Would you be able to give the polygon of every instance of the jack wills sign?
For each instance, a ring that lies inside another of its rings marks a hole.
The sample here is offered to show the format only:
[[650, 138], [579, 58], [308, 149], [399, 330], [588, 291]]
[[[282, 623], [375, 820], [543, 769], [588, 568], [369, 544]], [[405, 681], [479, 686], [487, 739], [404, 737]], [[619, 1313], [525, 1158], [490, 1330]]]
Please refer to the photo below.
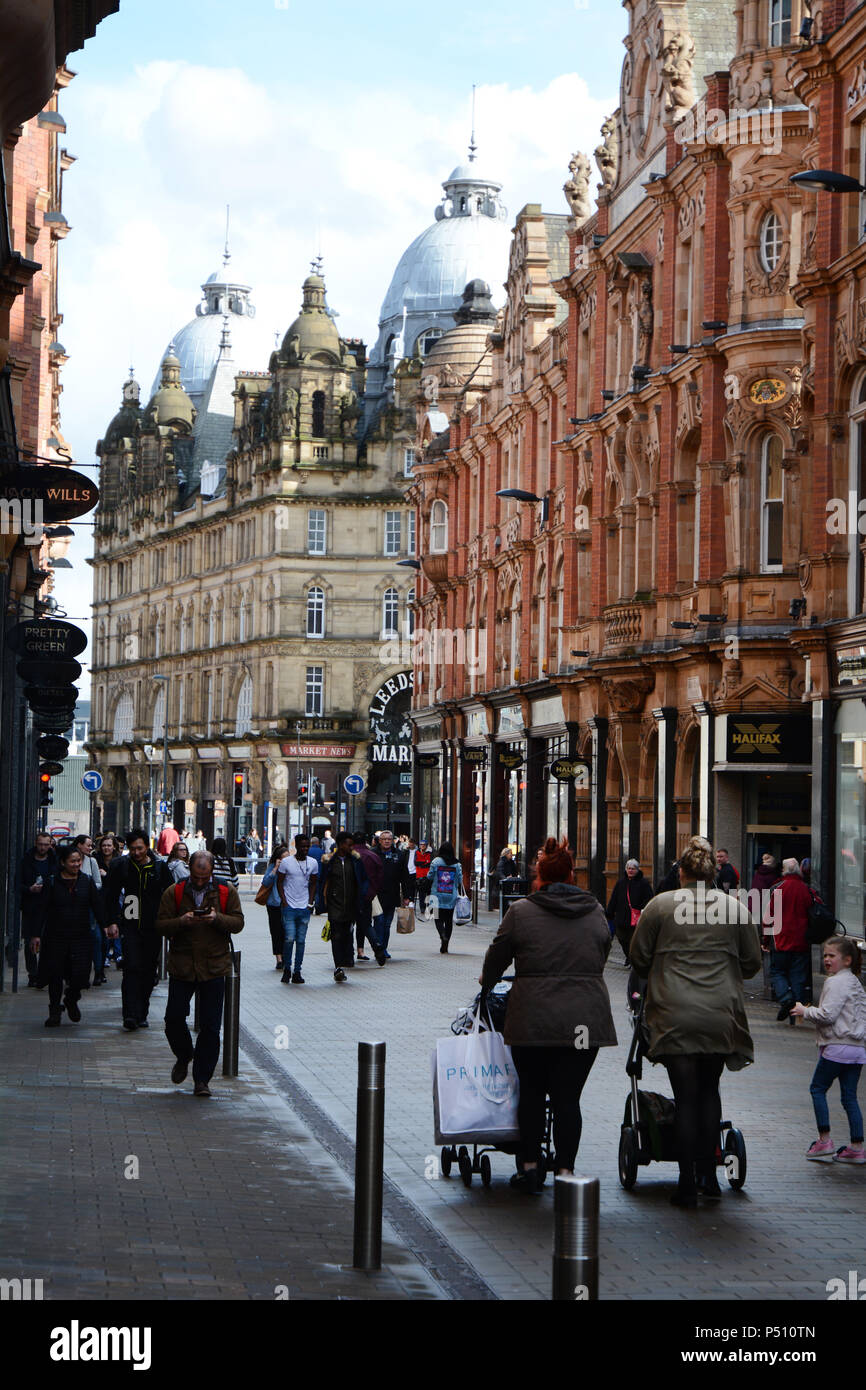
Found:
[[99, 499], [99, 491], [95, 484], [83, 474], [61, 465], [32, 465], [18, 468], [10, 477], [0, 481], [0, 496], [6, 503], [15, 502], [22, 506], [26, 504], [39, 504], [43, 523], [62, 522], [83, 515], [96, 507]]

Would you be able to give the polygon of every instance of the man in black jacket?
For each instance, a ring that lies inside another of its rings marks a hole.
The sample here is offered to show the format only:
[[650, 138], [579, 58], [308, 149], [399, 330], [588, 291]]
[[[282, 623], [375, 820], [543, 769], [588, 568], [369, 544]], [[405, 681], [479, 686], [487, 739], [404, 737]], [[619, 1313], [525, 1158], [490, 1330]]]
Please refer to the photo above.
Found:
[[26, 851], [22, 860], [20, 882], [22, 921], [22, 935], [24, 940], [25, 960], [29, 987], [37, 987], [37, 958], [30, 944], [33, 938], [39, 936], [42, 915], [41, 904], [51, 878], [57, 873], [58, 863], [56, 854], [51, 847], [51, 838], [46, 832], [40, 832], [36, 836], [34, 849]]
[[411, 896], [411, 886], [408, 871], [408, 855], [396, 849], [392, 832], [384, 830], [379, 833], [379, 846], [377, 852], [382, 862], [383, 878], [378, 894], [382, 912], [373, 919], [373, 937], [378, 939], [377, 952], [380, 948], [386, 960], [391, 958], [387, 949], [395, 910], [402, 905], [407, 905]]
[[105, 886], [107, 911], [116, 915], [107, 928], [111, 938], [121, 935], [123, 950], [122, 1008], [124, 1028], [130, 1031], [149, 1026], [147, 1019], [150, 997], [155, 984], [162, 938], [154, 926], [163, 892], [174, 883], [166, 863], [149, 850], [146, 832], [135, 828], [125, 836], [129, 854], [111, 862]]

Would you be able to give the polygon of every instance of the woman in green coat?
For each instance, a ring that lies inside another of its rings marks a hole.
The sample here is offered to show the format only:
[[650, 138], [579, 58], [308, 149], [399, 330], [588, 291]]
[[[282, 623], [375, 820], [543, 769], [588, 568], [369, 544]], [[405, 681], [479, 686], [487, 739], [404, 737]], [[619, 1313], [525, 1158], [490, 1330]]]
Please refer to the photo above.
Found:
[[678, 1187], [671, 1200], [677, 1206], [696, 1207], [698, 1192], [712, 1199], [721, 1195], [715, 1173], [715, 1153], [721, 1125], [720, 1078], [724, 1066], [736, 1071], [753, 1061], [753, 1047], [746, 1016], [743, 980], [758, 973], [762, 963], [759, 928], [737, 896], [712, 888], [717, 869], [711, 845], [701, 837], [693, 837], [679, 860], [680, 889], [658, 895], [644, 908], [631, 942], [630, 959], [639, 976], [647, 977], [646, 1020], [649, 1032], [648, 1056], [668, 1069], [676, 1105], [676, 1135], [680, 1174]]

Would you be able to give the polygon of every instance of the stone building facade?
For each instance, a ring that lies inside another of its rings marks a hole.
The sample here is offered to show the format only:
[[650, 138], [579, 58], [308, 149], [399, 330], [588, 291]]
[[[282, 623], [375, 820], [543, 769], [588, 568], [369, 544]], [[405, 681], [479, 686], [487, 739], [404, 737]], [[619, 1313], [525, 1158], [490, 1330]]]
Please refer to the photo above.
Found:
[[[435, 813], [462, 850], [466, 869], [492, 864], [506, 841], [530, 857], [546, 833], [566, 833], [576, 850], [579, 880], [605, 897], [631, 855], [657, 880], [691, 833], [702, 832], [727, 847], [747, 881], [760, 851], [809, 857], [827, 806], [814, 784], [806, 632], [824, 623], [828, 605], [824, 512], [827, 478], [812, 447], [818, 350], [803, 307], [803, 272], [816, 234], [815, 197], [788, 181], [840, 128], [809, 111], [798, 67], [825, 52], [797, 38], [806, 8], [793, 1], [632, 0], [619, 102], [594, 153], [600, 180], [593, 200], [589, 157], [575, 154], [565, 191], [572, 214], [563, 269], [541, 210], [525, 208], [515, 228], [505, 319], [489, 340], [494, 377], [485, 398], [467, 409], [458, 398], [449, 408], [449, 432], [431, 440], [416, 475], [423, 621], [482, 654], [474, 671], [453, 660], [416, 670], [414, 718], [419, 762], [428, 764], [418, 815]], [[448, 528], [447, 554], [429, 554], [433, 511]], [[541, 503], [496, 497], [518, 487]], [[823, 5], [824, 36], [842, 18]], [[573, 759], [572, 778], [556, 779], [563, 759]], [[557, 322], [557, 295], [568, 316]]]

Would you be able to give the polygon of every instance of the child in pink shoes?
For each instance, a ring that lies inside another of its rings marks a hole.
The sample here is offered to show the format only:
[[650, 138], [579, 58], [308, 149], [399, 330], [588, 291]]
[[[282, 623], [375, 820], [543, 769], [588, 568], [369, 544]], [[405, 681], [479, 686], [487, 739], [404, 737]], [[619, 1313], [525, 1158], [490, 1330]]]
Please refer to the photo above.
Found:
[[[862, 1067], [866, 1060], [866, 994], [860, 981], [861, 953], [856, 942], [848, 938], [835, 936], [822, 944], [823, 966], [827, 977], [818, 1006], [805, 1006], [798, 1002], [791, 1010], [791, 1015], [813, 1020], [816, 1024], [819, 1059], [810, 1087], [819, 1136], [809, 1147], [806, 1156], [810, 1160], [865, 1165], [863, 1117], [857, 1100], [857, 1089]], [[850, 1143], [835, 1150], [831, 1139], [827, 1092], [836, 1078], [840, 1082], [841, 1101], [847, 1115], [850, 1129]]]

